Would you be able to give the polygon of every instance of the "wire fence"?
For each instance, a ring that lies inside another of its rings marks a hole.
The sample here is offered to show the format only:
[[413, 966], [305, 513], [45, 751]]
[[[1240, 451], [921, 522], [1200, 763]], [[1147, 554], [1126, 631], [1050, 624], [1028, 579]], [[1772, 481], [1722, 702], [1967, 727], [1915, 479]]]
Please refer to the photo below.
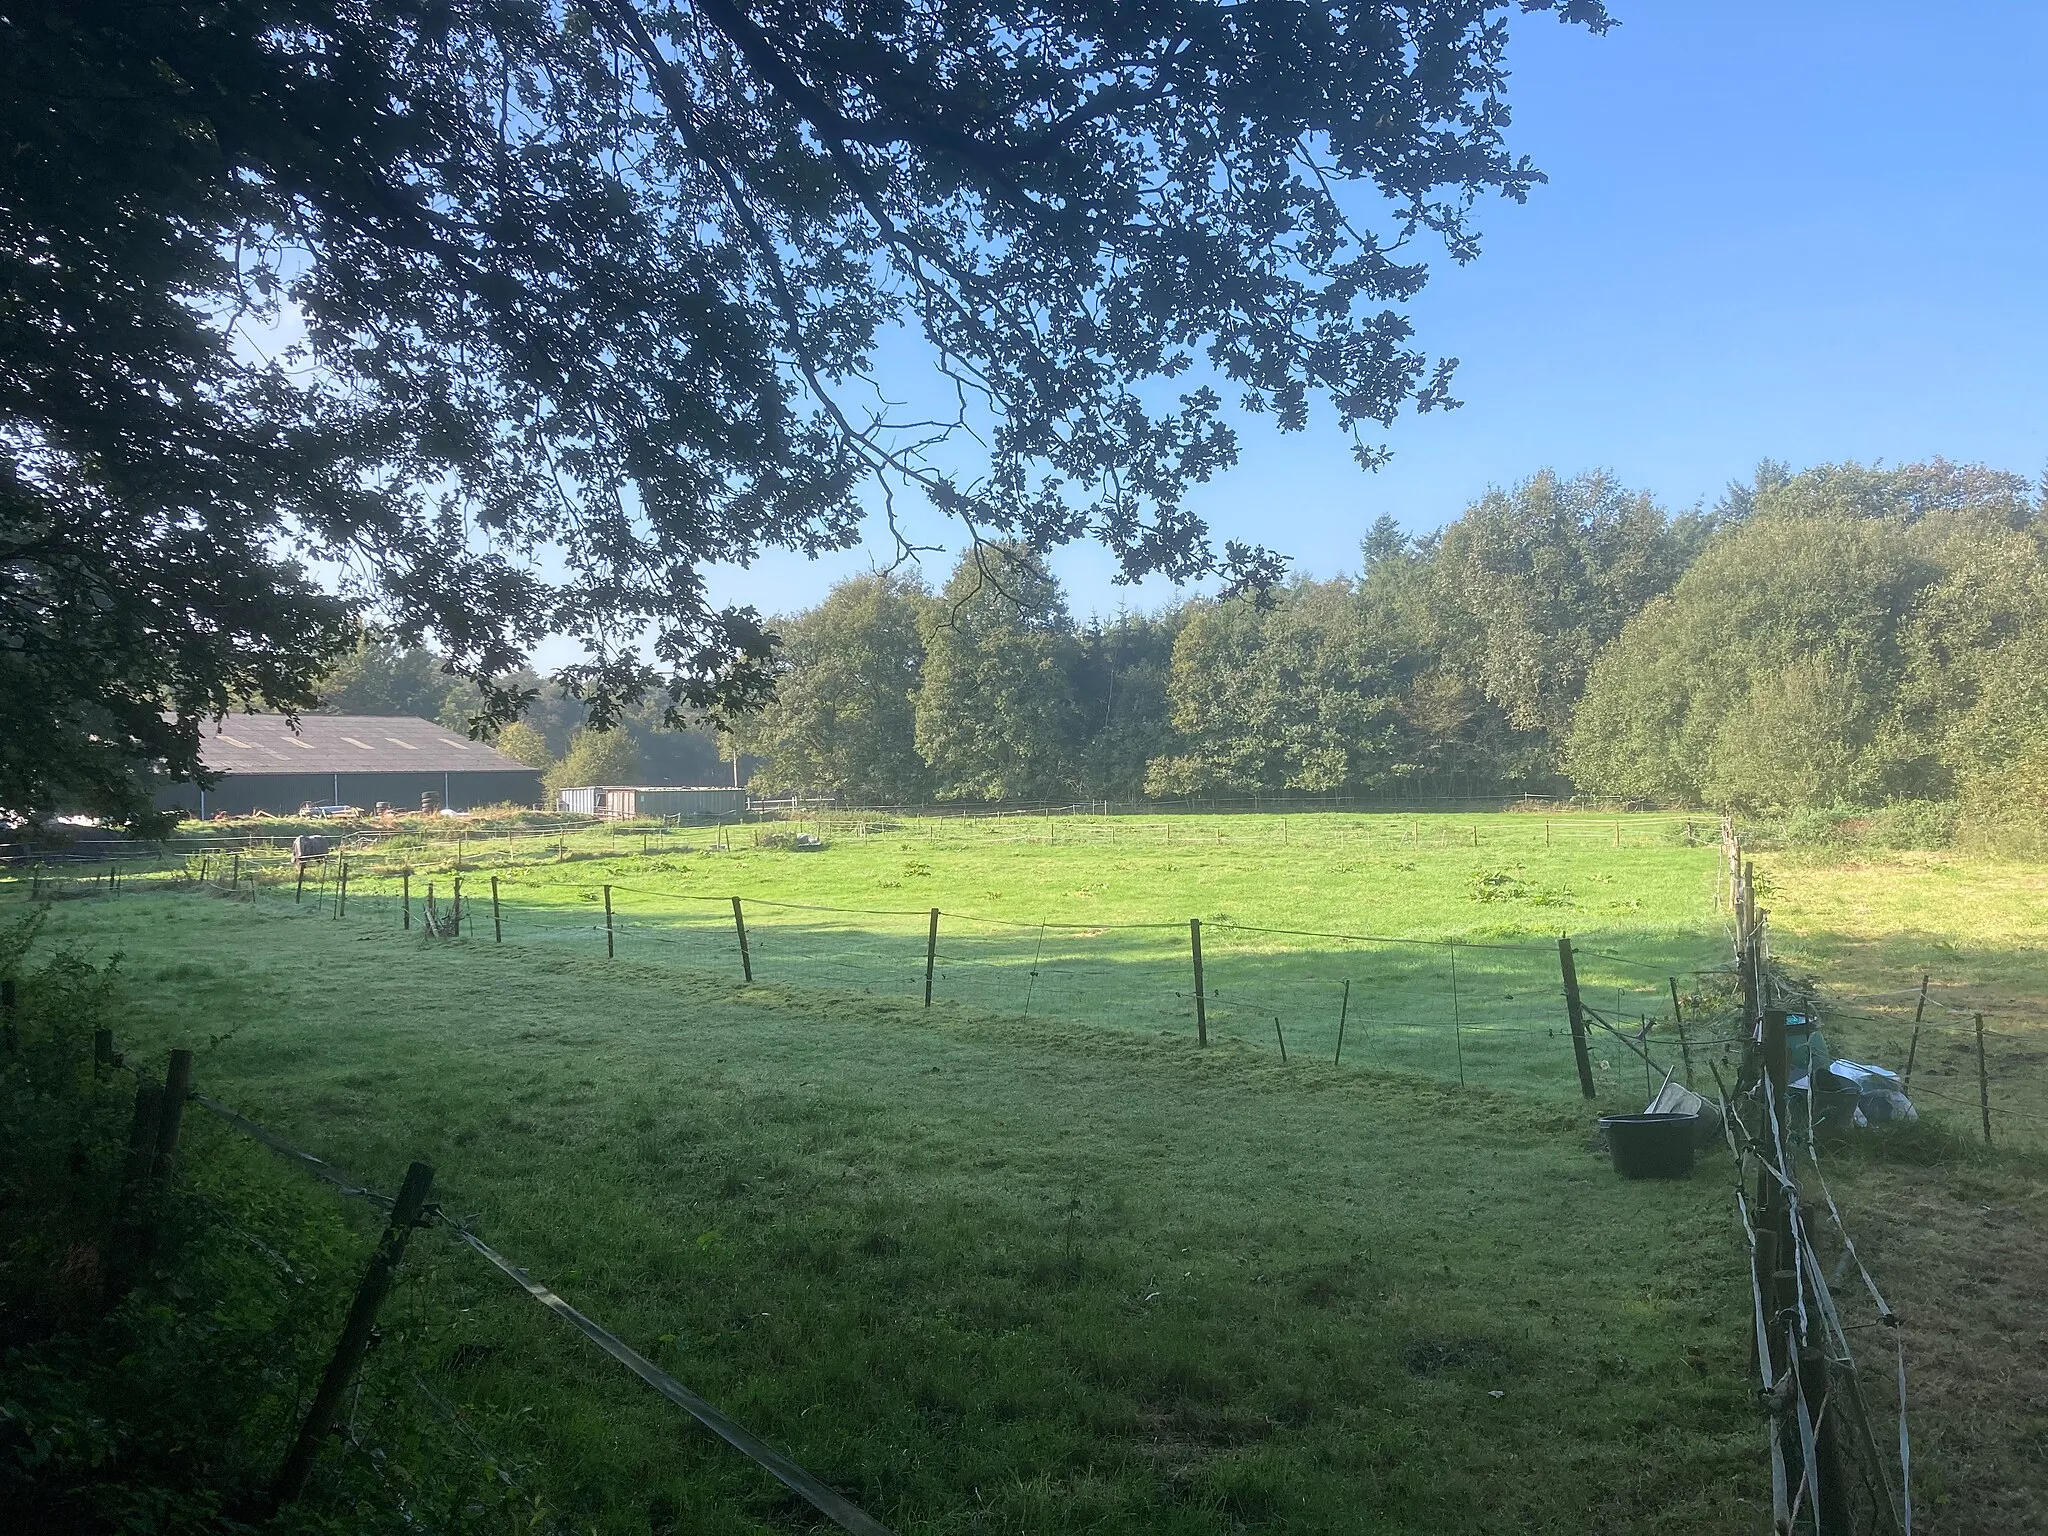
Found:
[[1708, 845], [1712, 840], [1712, 820], [1682, 813], [1519, 812], [1482, 816], [1452, 811], [1370, 812], [1349, 807], [1309, 808], [1268, 803], [1243, 815], [1220, 815], [1208, 808], [1111, 807], [848, 809], [773, 802], [733, 816], [603, 819], [586, 816], [534, 817], [499, 824], [488, 819], [373, 817], [301, 823], [289, 820], [267, 831], [194, 827], [163, 843], [96, 837], [42, 849], [0, 852], [0, 869], [66, 878], [120, 864], [154, 865], [204, 854], [282, 855], [298, 836], [315, 836], [359, 850], [378, 848], [473, 864], [496, 857], [529, 857], [552, 846], [563, 855], [649, 851], [687, 841], [700, 846], [775, 847], [802, 835], [858, 842], [894, 840], [957, 848], [1015, 845], [1151, 848], [1342, 846], [1371, 850], [1475, 848], [1508, 851], [1555, 847], [1633, 848]]
[[[652, 847], [640, 878], [584, 881], [556, 865], [506, 862], [465, 847], [460, 869], [420, 870], [402, 852], [375, 846], [299, 862], [249, 851], [193, 854], [146, 872], [79, 874], [67, 889], [41, 892], [117, 898], [154, 887], [203, 892], [306, 918], [648, 964], [675, 973], [797, 992], [824, 1006], [866, 1001], [927, 1005], [1060, 1027], [1234, 1042], [1289, 1065], [1303, 1061], [1416, 1073], [1440, 1080], [1549, 1093], [1570, 1092], [1577, 1081], [1556, 941], [1489, 942], [1308, 931], [1227, 918], [1145, 923], [1034, 922], [925, 908], [857, 908], [663, 889], [660, 852]], [[1624, 1102], [1668, 1073], [1692, 1077], [1677, 1027], [1683, 997], [1699, 1008], [1719, 983], [1691, 938], [1633, 956], [1585, 950], [1578, 981], [1597, 1019], [1593, 1058], [1600, 1095]]]
[[[663, 889], [674, 854], [800, 835], [758, 822], [700, 829], [621, 824], [364, 842], [297, 864], [283, 846], [210, 849], [140, 860], [16, 867], [3, 885], [27, 900], [100, 899], [170, 885], [364, 923], [425, 930], [431, 901], [438, 929], [468, 939], [612, 956], [693, 974], [846, 999], [910, 1001], [1080, 1028], [1209, 1036], [1284, 1057], [1421, 1073], [1442, 1080], [1548, 1091], [1569, 1088], [1573, 1068], [1554, 944], [1545, 941], [1505, 944], [1301, 931], [1218, 917], [1202, 921], [1203, 989], [1197, 1009], [1189, 924], [1037, 922], [942, 911], [934, 944], [929, 909], [854, 908], [744, 897], [736, 920], [731, 897]], [[1817, 1004], [1837, 1050], [1894, 1068], [1929, 1122], [2015, 1147], [2048, 1148], [2048, 1042], [2018, 1020], [1987, 1014], [1980, 1041], [1971, 986], [1927, 974], [1885, 991], [1822, 987]], [[1734, 1038], [1705, 1014], [1729, 1007], [1730, 965], [1706, 957], [1695, 942], [1662, 942], [1635, 954], [1585, 947], [1577, 951], [1600, 1097], [1621, 1101], [1671, 1075], [1696, 1087], [1710, 1087], [1708, 1055]], [[1148, 825], [1124, 818], [936, 817], [920, 828], [869, 821], [868, 836], [952, 836], [964, 844], [1128, 838], [1133, 846], [1209, 846], [1219, 830], [1199, 823]], [[1469, 847], [1468, 818], [1375, 818], [1342, 832], [1370, 847]], [[1480, 836], [1533, 844], [1616, 838], [1614, 819], [1530, 817], [1491, 820]], [[1712, 830], [1699, 818], [1624, 821], [1623, 846], [1703, 840]], [[621, 860], [643, 858], [639, 875], [609, 884], [572, 877], [577, 859]], [[1303, 834], [1244, 821], [1220, 832], [1267, 843]], [[826, 819], [818, 836], [859, 837], [861, 824]], [[1698, 1010], [1689, 1059], [1677, 1022]]]
[[[556, 1382], [604, 1396], [616, 1381], [589, 1353], [566, 1348], [561, 1330], [505, 1304], [513, 1294], [523, 1294], [790, 1490], [837, 1527], [858, 1536], [890, 1536], [889, 1530], [838, 1491], [736, 1421], [486, 1242], [471, 1224], [430, 1203], [408, 1215], [405, 1192], [394, 1198], [349, 1175], [194, 1087], [187, 1099], [325, 1183], [340, 1196], [369, 1203], [389, 1216], [385, 1237], [369, 1262], [353, 1308], [377, 1324], [374, 1349], [345, 1322], [328, 1371], [343, 1387], [331, 1424], [318, 1422], [320, 1398], [316, 1393], [291, 1450], [281, 1445], [280, 1497], [295, 1499], [304, 1483], [292, 1485], [293, 1448], [310, 1445], [313, 1458], [331, 1433], [362, 1454], [357, 1464], [382, 1471], [386, 1448], [402, 1437], [418, 1439], [419, 1415], [395, 1411], [416, 1393], [449, 1433], [438, 1453], [475, 1459], [515, 1504], [541, 1502], [520, 1486], [521, 1463], [503, 1449], [509, 1438], [476, 1403], [475, 1381], [494, 1359], [518, 1359], [531, 1371], [538, 1361]], [[455, 1240], [451, 1251], [407, 1250], [405, 1238], [414, 1226], [443, 1230]], [[446, 1262], [459, 1254], [481, 1259], [504, 1285], [477, 1284], [481, 1276]], [[406, 1183], [424, 1196], [434, 1171], [415, 1163]], [[271, 1251], [282, 1280], [301, 1284], [284, 1255]], [[389, 1283], [403, 1275], [393, 1298]]]

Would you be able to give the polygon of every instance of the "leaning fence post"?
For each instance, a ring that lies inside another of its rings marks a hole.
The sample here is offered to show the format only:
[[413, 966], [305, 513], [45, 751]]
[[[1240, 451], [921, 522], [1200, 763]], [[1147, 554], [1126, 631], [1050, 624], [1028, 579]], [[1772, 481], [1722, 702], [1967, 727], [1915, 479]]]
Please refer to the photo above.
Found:
[[1201, 924], [1199, 918], [1190, 918], [1190, 930], [1198, 1045], [1205, 1047], [1207, 1042], [1205, 991], [1201, 937]]
[[1597, 1098], [1587, 1043], [1582, 1002], [1576, 975], [1573, 947], [1568, 935], [1560, 935], [1558, 943], [1560, 963], [1575, 1060], [1583, 1097], [1589, 1100]]
[[1992, 1135], [1983, 1016], [1980, 1011], [1974, 1017], [1983, 1137], [1987, 1147], [1992, 1141]]
[[138, 1080], [135, 1096], [123, 1175], [117, 1196], [113, 1228], [111, 1275], [116, 1289], [125, 1289], [130, 1276], [152, 1246], [147, 1208], [150, 1166], [163, 1107], [164, 1089]]
[[1341, 1065], [1341, 1054], [1344, 1041], [1346, 1023], [1348, 1018], [1348, 1002], [1351, 985], [1349, 977], [1344, 980], [1342, 1000], [1340, 1006], [1340, 1019], [1333, 1065]]
[[1916, 1008], [1913, 1033], [1909, 1047], [1909, 1053], [1902, 1080], [1902, 1090], [1910, 1094], [1910, 1084], [1917, 1052], [1917, 1046], [1927, 1001], [1931, 973], [1924, 972]]
[[936, 949], [941, 912], [938, 908], [930, 909], [924, 990], [924, 1007], [929, 1008], [932, 1002]]
[[1689, 1089], [1693, 1086], [1694, 1074], [1675, 976], [1668, 978], [1673, 1006], [1674, 1025], [1677, 1033], [1685, 1072], [1686, 1085]]
[[364, 1273], [319, 1388], [278, 1475], [272, 1497], [273, 1510], [293, 1502], [303, 1490], [318, 1453], [329, 1432], [344, 1393], [369, 1344], [378, 1311], [388, 1291], [412, 1229], [420, 1223], [435, 1171], [423, 1162], [411, 1163], [393, 1207], [388, 1225]]
[[742, 906], [741, 898], [734, 896], [731, 901], [743, 970], [743, 980], [751, 984], [752, 978], [751, 957]]
[[150, 1182], [159, 1190], [167, 1186], [170, 1180], [181, 1128], [183, 1111], [191, 1086], [193, 1054], [188, 1048], [171, 1051], [157, 1125], [149, 1172]]
[[1288, 1064], [1288, 1057], [1279, 1017], [1275, 1014], [1274, 1019], [1276, 1033], [1283, 1065]]
[[615, 958], [615, 939], [613, 925], [611, 886], [607, 884], [602, 887], [605, 922], [605, 930], [608, 958]]
[[494, 935], [494, 942], [502, 944], [502, 932], [498, 877], [492, 876], [490, 880]]

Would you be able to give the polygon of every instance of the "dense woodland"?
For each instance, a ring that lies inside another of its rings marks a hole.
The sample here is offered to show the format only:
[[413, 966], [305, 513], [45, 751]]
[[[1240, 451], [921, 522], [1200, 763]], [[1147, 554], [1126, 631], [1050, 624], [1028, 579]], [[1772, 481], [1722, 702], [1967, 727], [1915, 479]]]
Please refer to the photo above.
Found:
[[[580, 705], [547, 693], [499, 742], [564, 781], [632, 777], [718, 781], [735, 738], [759, 790], [836, 796], [847, 803], [1008, 802], [1267, 795], [1456, 797], [1575, 792], [1652, 804], [1759, 809], [1954, 801], [2001, 816], [2048, 807], [2048, 518], [2042, 490], [2020, 476], [1942, 462], [1891, 469], [1831, 466], [1794, 475], [1769, 462], [1712, 507], [1675, 513], [1604, 475], [1540, 475], [1483, 497], [1442, 530], [1416, 539], [1384, 517], [1363, 531], [1357, 576], [1287, 582], [1260, 597], [1194, 598], [1160, 612], [1078, 621], [1041, 557], [1001, 545], [963, 560], [937, 591], [901, 571], [841, 582], [816, 608], [775, 620], [777, 696], [727, 737], [662, 729], [652, 709], [611, 740], [581, 729]], [[474, 700], [426, 654], [367, 644], [328, 681], [329, 708], [402, 708], [459, 723]]]

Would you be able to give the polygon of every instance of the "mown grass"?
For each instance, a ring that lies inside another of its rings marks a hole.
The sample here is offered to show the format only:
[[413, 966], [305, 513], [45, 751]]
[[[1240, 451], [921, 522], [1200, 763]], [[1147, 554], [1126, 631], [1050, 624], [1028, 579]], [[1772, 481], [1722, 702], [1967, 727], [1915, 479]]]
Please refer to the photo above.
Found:
[[[384, 1188], [415, 1155], [437, 1165], [442, 1205], [811, 1468], [905, 1531], [1754, 1530], [1763, 1498], [1762, 1440], [1743, 1347], [1746, 1292], [1721, 1182], [1631, 1185], [1613, 1179], [1574, 1098], [1465, 1089], [1276, 1055], [1231, 1038], [1200, 1052], [1189, 1039], [1003, 1013], [737, 982], [600, 951], [419, 941], [386, 924], [328, 921], [283, 903], [141, 892], [113, 901], [60, 903], [55, 925], [95, 952], [123, 951], [131, 1047], [199, 1046], [201, 1086]], [[801, 1523], [780, 1490], [435, 1233], [421, 1235], [353, 1452], [376, 1449], [376, 1392], [436, 1391], [547, 1519], [581, 1531], [733, 1531]], [[1457, 895], [1467, 872], [1446, 855], [1435, 879], [1398, 894], [1360, 880], [1346, 909], [1384, 920], [1402, 901], [1417, 924], [1492, 921]], [[856, 882], [826, 854], [748, 863], [750, 878]], [[1696, 880], [1693, 855], [1666, 849], [1674, 890]], [[982, 887], [1032, 891], [1020, 859]], [[1184, 910], [1200, 880], [1146, 898]]]
[[[1208, 1033], [1316, 1059], [1345, 1061], [1546, 1094], [1575, 1090], [1554, 940], [1570, 930], [1587, 999], [1618, 1022], [1669, 1016], [1670, 977], [1689, 990], [1726, 957], [1714, 910], [1715, 853], [1697, 842], [1704, 823], [1669, 817], [1411, 816], [1335, 814], [1182, 817], [1076, 817], [803, 823], [825, 835], [822, 852], [795, 851], [782, 824], [692, 830], [597, 826], [544, 838], [398, 836], [350, 855], [349, 921], [398, 925], [404, 873], [416, 913], [431, 893], [444, 911], [460, 873], [473, 934], [589, 955], [608, 943], [621, 955], [726, 978], [742, 973], [730, 900], [744, 899], [754, 979], [832, 994], [922, 999], [929, 909], [943, 911], [932, 992], [939, 1005], [1151, 1034], [1196, 1032], [1188, 919], [1203, 921]], [[1641, 1082], [1633, 1055], [1609, 1040], [1595, 1058], [1602, 1089], [1634, 1100]], [[300, 904], [335, 911], [338, 862], [311, 870]], [[1669, 1026], [1652, 1038], [1658, 1063], [1679, 1061]], [[271, 862], [267, 902], [288, 868]]]

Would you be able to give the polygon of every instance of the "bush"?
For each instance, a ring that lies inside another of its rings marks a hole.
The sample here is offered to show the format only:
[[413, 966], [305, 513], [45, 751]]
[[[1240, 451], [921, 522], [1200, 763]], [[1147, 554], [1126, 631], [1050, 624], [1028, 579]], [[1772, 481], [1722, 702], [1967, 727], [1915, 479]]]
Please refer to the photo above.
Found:
[[1790, 810], [1776, 815], [1745, 819], [1743, 829], [1746, 843], [1759, 850], [1802, 848], [1850, 851], [1859, 849], [1876, 850], [1945, 849], [1956, 843], [1960, 819], [1958, 807], [1950, 801], [1898, 800], [1876, 809], [1841, 805]]
[[[95, 1068], [93, 1034], [112, 1016], [117, 972], [61, 951], [29, 966], [43, 913], [0, 927], [0, 973], [18, 982], [11, 1041], [0, 1047], [0, 1489], [9, 1530], [222, 1532], [254, 1517], [333, 1341], [370, 1244], [343, 1219], [334, 1199], [197, 1109], [187, 1113], [174, 1188], [159, 1201], [122, 1191], [137, 1074]], [[494, 1471], [433, 1451], [420, 1407], [402, 1394], [378, 1391], [376, 1417], [323, 1457], [313, 1493], [270, 1527], [286, 1531], [506, 1530], [515, 1494]]]

